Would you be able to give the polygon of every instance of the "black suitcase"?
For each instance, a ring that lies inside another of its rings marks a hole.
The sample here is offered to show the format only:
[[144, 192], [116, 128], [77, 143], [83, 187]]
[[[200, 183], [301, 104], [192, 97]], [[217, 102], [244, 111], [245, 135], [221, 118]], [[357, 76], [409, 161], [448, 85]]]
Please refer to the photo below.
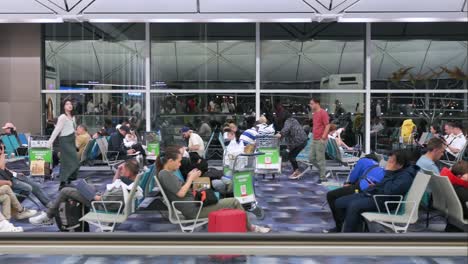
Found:
[[58, 212], [55, 217], [56, 223], [59, 228], [61, 232], [89, 232], [89, 225], [87, 222], [83, 222], [79, 221], [85, 214], [89, 212], [89, 208], [83, 204], [77, 201], [72, 199], [68, 199], [68, 200], [59, 204]]

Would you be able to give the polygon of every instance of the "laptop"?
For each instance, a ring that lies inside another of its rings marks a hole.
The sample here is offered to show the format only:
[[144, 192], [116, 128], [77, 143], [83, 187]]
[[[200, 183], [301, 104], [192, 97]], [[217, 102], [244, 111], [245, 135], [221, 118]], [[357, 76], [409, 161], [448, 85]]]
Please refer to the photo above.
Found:
[[84, 198], [90, 202], [93, 201], [97, 193], [96, 189], [91, 185], [87, 183], [85, 179], [80, 179], [75, 182], [75, 186], [78, 191]]

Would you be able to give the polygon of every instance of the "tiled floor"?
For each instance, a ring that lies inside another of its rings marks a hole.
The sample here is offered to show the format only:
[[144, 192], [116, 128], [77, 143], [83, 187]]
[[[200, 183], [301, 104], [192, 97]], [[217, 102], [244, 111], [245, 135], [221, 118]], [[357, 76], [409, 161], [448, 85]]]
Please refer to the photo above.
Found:
[[[325, 228], [329, 228], [333, 226], [333, 221], [327, 205], [322, 208], [327, 190], [325, 187], [315, 184], [318, 175], [314, 172], [307, 174], [300, 180], [295, 181], [287, 179], [286, 175], [290, 175], [290, 170], [286, 169], [281, 177], [274, 180], [267, 176], [267, 178], [258, 177], [256, 183], [256, 193], [259, 203], [264, 209], [266, 213], [265, 219], [258, 223], [264, 225], [268, 225], [272, 228], [274, 232], [305, 232], [309, 233], [320, 232]], [[170, 223], [162, 217], [160, 213], [156, 211], [151, 212], [137, 213], [131, 216], [128, 221], [118, 227], [115, 231], [124, 232], [180, 232], [179, 226]], [[88, 180], [102, 190], [111, 180], [113, 175], [110, 171], [106, 172], [81, 172], [79, 177], [89, 178]], [[36, 227], [29, 224], [26, 219], [21, 221], [14, 221], [15, 225], [19, 225], [23, 227], [26, 232], [34, 231], [39, 232], [51, 232], [59, 230], [55, 226], [43, 227]], [[57, 196], [58, 183], [55, 181], [44, 181], [44, 187], [47, 193], [52, 197]], [[430, 227], [430, 231], [438, 231], [443, 230], [444, 224], [436, 219]], [[410, 227], [414, 230], [423, 230], [425, 226], [421, 223]], [[25, 201], [26, 206], [31, 206], [30, 201]], [[206, 232], [206, 228], [198, 231]]]

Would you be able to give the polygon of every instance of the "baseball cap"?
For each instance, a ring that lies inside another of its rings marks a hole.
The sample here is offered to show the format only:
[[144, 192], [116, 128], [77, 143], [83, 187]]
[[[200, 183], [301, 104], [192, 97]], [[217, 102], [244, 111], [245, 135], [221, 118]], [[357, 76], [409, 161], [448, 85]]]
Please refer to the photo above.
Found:
[[191, 130], [190, 129], [190, 128], [186, 126], [184, 126], [184, 127], [180, 129], [180, 133], [185, 133]]
[[1, 128], [3, 129], [12, 128], [16, 130], [16, 128], [13, 123], [9, 122], [8, 122]]

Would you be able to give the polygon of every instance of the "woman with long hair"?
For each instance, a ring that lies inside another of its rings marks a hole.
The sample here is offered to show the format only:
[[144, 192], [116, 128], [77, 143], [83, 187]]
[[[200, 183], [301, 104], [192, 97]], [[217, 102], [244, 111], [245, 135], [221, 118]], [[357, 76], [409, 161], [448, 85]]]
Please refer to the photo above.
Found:
[[59, 135], [60, 151], [60, 189], [64, 187], [64, 186], [77, 178], [79, 167], [79, 162], [75, 142], [75, 136], [76, 122], [74, 117], [72, 99], [67, 98], [63, 101], [62, 106], [63, 113], [58, 118], [58, 120], [53, 132], [48, 142], [48, 147], [52, 147], [54, 141]]

